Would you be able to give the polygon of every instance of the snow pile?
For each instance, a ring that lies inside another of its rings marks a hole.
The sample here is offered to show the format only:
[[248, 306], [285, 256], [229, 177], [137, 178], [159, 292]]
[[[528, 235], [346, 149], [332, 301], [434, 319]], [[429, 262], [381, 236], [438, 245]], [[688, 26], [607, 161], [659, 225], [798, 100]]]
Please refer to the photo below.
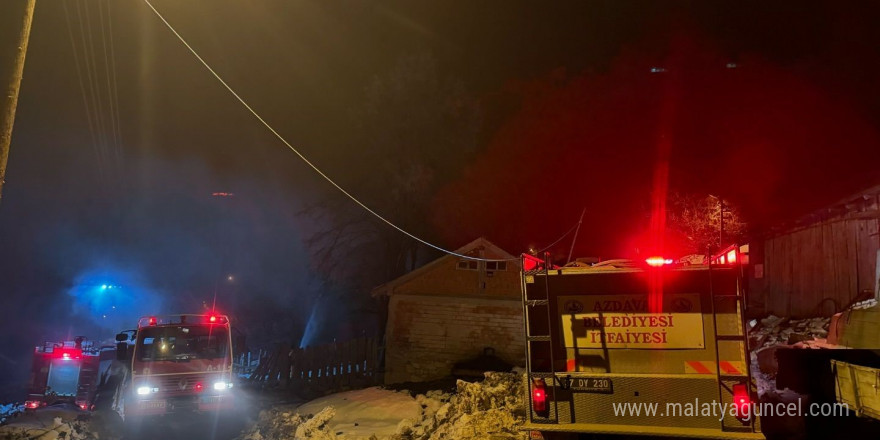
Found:
[[411, 425], [402, 424], [398, 432], [392, 440], [432, 440], [449, 439], [466, 440], [489, 439], [524, 439], [528, 436], [517, 429], [524, 421], [526, 410], [524, 380], [520, 374], [512, 373], [486, 372], [484, 382], [471, 383], [458, 380], [456, 394], [451, 395], [440, 392], [432, 392], [415, 397], [423, 409], [421, 419]]
[[763, 396], [767, 393], [776, 391], [776, 383], [775, 374], [765, 373], [760, 367], [757, 353], [753, 351], [750, 355], [751, 359], [751, 374], [755, 381], [759, 397]]
[[793, 344], [797, 342], [827, 337], [830, 324], [830, 318], [812, 318], [797, 320], [791, 320], [787, 318], [771, 315], [760, 320], [760, 324], [750, 332], [750, 338], [754, 343], [753, 348], [766, 347], [781, 344]]
[[289, 409], [275, 408], [261, 412], [258, 422], [250, 429], [237, 438], [241, 440], [267, 440], [300, 439], [333, 440], [337, 439], [336, 435], [330, 431], [327, 423], [336, 413], [333, 407], [327, 407], [313, 416], [311, 415], [303, 416], [296, 412]]
[[31, 414], [25, 414], [14, 419], [12, 423], [0, 427], [0, 438], [7, 440], [54, 440], [58, 439], [73, 440], [94, 440], [108, 438], [101, 437], [94, 432], [87, 417], [71, 417], [71, 413], [67, 411], [59, 411], [45, 410], [38, 416]]
[[397, 432], [399, 424], [404, 423], [408, 420], [416, 420], [420, 418], [422, 413], [420, 404], [407, 393], [372, 387], [366, 389], [350, 391], [336, 394], [311, 401], [297, 408], [297, 412], [304, 414], [316, 413], [326, 407], [333, 407], [336, 411], [336, 416], [328, 423], [329, 430], [340, 438], [349, 439], [367, 439], [373, 436], [380, 438], [388, 438]]
[[237, 439], [242, 440], [274, 440], [287, 439], [310, 440], [438, 440], [442, 439], [479, 440], [527, 439], [526, 434], [518, 431], [526, 416], [525, 383], [521, 374], [486, 372], [484, 382], [471, 383], [459, 380], [455, 395], [439, 391], [430, 391], [413, 397], [407, 392], [388, 390], [377, 387], [340, 393], [321, 398], [297, 407], [280, 407], [261, 412], [258, 422]]
[[0, 426], [0, 439], [5, 440], [35, 439], [44, 440], [64, 439], [69, 440], [118, 440], [122, 432], [122, 420], [116, 412], [98, 412], [90, 413], [80, 410], [75, 404], [57, 404], [33, 411], [19, 412], [13, 417], [7, 419], [4, 425]]
[[749, 331], [749, 345], [752, 350], [751, 355], [751, 372], [756, 382], [759, 395], [764, 399], [789, 399], [790, 390], [778, 390], [776, 386], [776, 376], [778, 369], [778, 362], [776, 358], [776, 350], [782, 347], [813, 348], [823, 346], [826, 342], [830, 325], [831, 318], [824, 318], [820, 317], [795, 320], [787, 318], [770, 315], [760, 320], [752, 321], [753, 328]]
[[382, 438], [387, 439], [399, 431], [399, 425], [410, 426], [422, 416], [422, 406], [407, 393], [373, 387], [365, 389], [339, 393], [314, 400], [298, 407], [281, 407], [261, 412], [258, 422], [241, 436], [239, 440], [302, 439], [329, 440]]
[[855, 303], [851, 306], [851, 309], [865, 309], [874, 307], [878, 305], [878, 300], [873, 298]]

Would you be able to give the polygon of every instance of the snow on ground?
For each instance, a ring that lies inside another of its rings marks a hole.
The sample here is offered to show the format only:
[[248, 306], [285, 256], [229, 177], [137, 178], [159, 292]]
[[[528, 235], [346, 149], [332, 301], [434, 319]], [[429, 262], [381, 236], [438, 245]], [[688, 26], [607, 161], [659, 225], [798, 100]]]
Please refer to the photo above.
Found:
[[473, 383], [458, 381], [455, 395], [433, 390], [413, 397], [407, 392], [394, 391], [375, 387], [362, 390], [339, 393], [312, 401], [298, 407], [278, 407], [261, 413], [259, 421], [241, 436], [239, 440], [271, 440], [292, 438], [306, 440], [436, 440], [453, 438], [459, 440], [495, 439], [525, 439], [527, 434], [517, 431], [525, 418], [524, 383], [521, 374], [488, 372], [483, 382]]
[[421, 405], [407, 393], [386, 390], [376, 387], [336, 394], [308, 402], [295, 410], [301, 414], [316, 414], [326, 407], [333, 407], [337, 413], [329, 422], [329, 430], [346, 439], [368, 438], [374, 434], [379, 437], [389, 437], [397, 432], [397, 424], [408, 419], [416, 420], [420, 418], [422, 413]]
[[[261, 412], [258, 421], [238, 436], [239, 440], [279, 440], [284, 439], [313, 440], [434, 440], [446, 439], [467, 440], [524, 440], [528, 435], [518, 430], [526, 416], [525, 383], [522, 373], [499, 373], [487, 372], [483, 381], [471, 383], [459, 380], [456, 385], [456, 392], [452, 394], [437, 390], [415, 395], [407, 391], [397, 391], [376, 387], [339, 393], [317, 399], [301, 405], [280, 405]], [[58, 405], [12, 416], [0, 428], [0, 440], [45, 439], [101, 440], [118, 438], [120, 420], [105, 417], [100, 413], [81, 412], [75, 405]]]
[[7, 440], [31, 439], [38, 440], [70, 439], [77, 440], [90, 440], [98, 438], [90, 424], [89, 415], [72, 404], [47, 407], [34, 412], [23, 412], [7, 419], [4, 425], [0, 426], [0, 439]]

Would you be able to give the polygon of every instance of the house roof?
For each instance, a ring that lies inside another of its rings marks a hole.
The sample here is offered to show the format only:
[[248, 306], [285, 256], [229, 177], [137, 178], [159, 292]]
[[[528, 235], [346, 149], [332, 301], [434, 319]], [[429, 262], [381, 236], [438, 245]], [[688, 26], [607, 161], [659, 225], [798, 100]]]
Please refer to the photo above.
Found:
[[[456, 259], [461, 258], [451, 254], [447, 254], [399, 277], [375, 288], [371, 292], [371, 296], [375, 297], [383, 295], [389, 296], [393, 294], [394, 288], [406, 282], [416, 278], [451, 259]], [[515, 257], [483, 237], [480, 237], [454, 251], [457, 254], [472, 256], [489, 255], [491, 256], [481, 258], [488, 258], [504, 260], [517, 260], [517, 257]]]
[[793, 222], [783, 224], [771, 229], [769, 236], [782, 235], [808, 227], [823, 222], [844, 219], [873, 219], [880, 218], [880, 184], [860, 191], [802, 217]]

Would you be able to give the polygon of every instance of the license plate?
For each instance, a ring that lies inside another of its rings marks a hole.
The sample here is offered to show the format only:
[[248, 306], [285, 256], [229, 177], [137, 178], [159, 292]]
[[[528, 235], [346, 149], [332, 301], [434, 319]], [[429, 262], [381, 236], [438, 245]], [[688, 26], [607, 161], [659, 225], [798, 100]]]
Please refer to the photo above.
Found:
[[156, 400], [154, 401], [146, 401], [142, 403], [142, 407], [145, 409], [164, 409], [166, 406], [166, 402], [163, 400]]
[[612, 380], [607, 378], [571, 378], [571, 389], [575, 391], [595, 393], [600, 393], [613, 394], [613, 387]]

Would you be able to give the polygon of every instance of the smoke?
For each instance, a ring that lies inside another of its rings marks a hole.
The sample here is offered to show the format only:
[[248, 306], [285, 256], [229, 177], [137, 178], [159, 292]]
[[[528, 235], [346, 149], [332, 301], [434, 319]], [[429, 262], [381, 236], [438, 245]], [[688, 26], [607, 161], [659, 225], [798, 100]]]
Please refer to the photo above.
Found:
[[47, 340], [65, 340], [80, 334], [98, 342], [112, 337], [117, 332], [135, 327], [138, 317], [153, 314], [202, 313], [208, 307], [231, 316], [233, 324], [246, 334], [249, 346], [260, 347], [279, 339], [299, 340], [316, 294], [308, 269], [308, 257], [302, 245], [299, 196], [270, 175], [255, 176], [209, 170], [198, 161], [137, 158], [136, 166], [118, 171], [123, 178], [110, 185], [97, 178], [76, 181], [69, 176], [23, 179], [8, 187], [0, 209], [0, 290], [6, 317], [0, 324], [0, 400], [20, 397], [27, 379], [33, 347]]

